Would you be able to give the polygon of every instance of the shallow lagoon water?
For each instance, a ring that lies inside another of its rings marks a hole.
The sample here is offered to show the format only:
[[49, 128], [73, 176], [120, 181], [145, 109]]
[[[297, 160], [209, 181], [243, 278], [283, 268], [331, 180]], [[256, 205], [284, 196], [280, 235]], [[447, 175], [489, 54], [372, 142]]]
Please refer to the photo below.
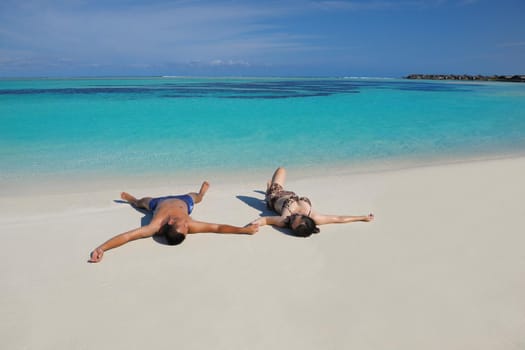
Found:
[[233, 172], [272, 168], [279, 165], [317, 169], [403, 162], [418, 164], [440, 161], [503, 156], [522, 154], [525, 149], [525, 84], [499, 83], [474, 83], [385, 79], [308, 78], [197, 78], [160, 77], [152, 78], [42, 79], [0, 80], [0, 180], [37, 179], [44, 177], [137, 175], [176, 175], [182, 172]]

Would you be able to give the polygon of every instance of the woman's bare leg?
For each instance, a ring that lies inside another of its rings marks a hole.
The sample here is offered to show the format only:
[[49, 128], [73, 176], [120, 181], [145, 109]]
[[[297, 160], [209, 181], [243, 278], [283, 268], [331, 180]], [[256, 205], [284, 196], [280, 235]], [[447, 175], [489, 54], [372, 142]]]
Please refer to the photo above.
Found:
[[274, 183], [276, 183], [284, 187], [284, 185], [286, 178], [286, 172], [285, 168], [281, 167], [280, 167], [276, 169], [272, 177], [272, 181], [267, 184], [268, 188]]
[[139, 208], [149, 210], [149, 204], [152, 198], [153, 197], [145, 197], [138, 199], [126, 192], [122, 192], [121, 194], [121, 198], [129, 203], [133, 206]]
[[193, 199], [195, 204], [200, 203], [208, 190], [210, 185], [207, 181], [204, 181], [201, 186], [199, 193], [193, 192], [189, 193], [189, 194]]

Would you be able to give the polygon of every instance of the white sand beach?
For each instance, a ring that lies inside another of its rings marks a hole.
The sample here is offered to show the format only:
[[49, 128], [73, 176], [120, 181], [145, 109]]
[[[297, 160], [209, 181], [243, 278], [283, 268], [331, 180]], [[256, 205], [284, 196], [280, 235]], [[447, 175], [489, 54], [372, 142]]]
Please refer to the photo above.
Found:
[[[359, 215], [374, 212], [375, 222], [321, 226], [321, 233], [306, 239], [292, 237], [266, 225], [255, 235], [191, 234], [181, 246], [171, 247], [152, 239], [139, 240], [107, 252], [100, 264], [87, 263], [90, 250], [112, 236], [139, 226], [144, 215], [118, 200], [121, 190], [140, 196], [182, 193], [197, 189], [203, 179], [183, 179], [168, 186], [162, 183], [129, 184], [122, 180], [118, 188], [87, 193], [87, 187], [56, 193], [5, 195], [0, 200], [1, 293], [0, 349], [201, 349], [205, 350], [262, 349], [382, 349], [386, 350], [525, 349], [525, 185], [525, 158], [512, 158], [359, 174], [341, 173], [316, 177], [289, 172], [288, 188], [310, 197], [315, 209], [321, 213]], [[259, 216], [264, 208], [261, 191], [274, 169], [269, 169], [264, 175], [218, 181], [210, 174], [211, 187], [204, 201], [195, 208], [194, 219], [243, 225]]]

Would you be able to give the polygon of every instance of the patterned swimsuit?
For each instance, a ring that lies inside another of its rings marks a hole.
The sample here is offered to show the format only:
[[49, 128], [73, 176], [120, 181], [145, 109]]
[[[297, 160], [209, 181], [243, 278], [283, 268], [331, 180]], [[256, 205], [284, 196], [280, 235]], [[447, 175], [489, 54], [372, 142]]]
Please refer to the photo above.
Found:
[[[285, 191], [281, 185], [274, 182], [267, 190], [265, 199], [268, 208], [273, 210], [279, 214], [281, 214], [284, 209], [290, 210], [290, 206], [294, 203], [299, 201], [303, 201], [309, 204], [310, 208], [310, 211], [307, 216], [309, 216], [311, 212], [311, 203], [308, 197], [301, 197], [297, 196], [295, 192], [291, 191]], [[279, 199], [284, 197], [288, 198], [284, 202], [279, 212], [276, 207], [275, 209], [275, 204]]]

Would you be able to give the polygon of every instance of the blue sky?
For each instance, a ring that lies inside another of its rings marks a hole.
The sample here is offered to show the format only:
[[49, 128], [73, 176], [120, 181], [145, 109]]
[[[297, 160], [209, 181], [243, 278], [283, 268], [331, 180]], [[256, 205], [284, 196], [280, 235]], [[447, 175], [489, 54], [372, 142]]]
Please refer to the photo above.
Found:
[[119, 75], [225, 75], [380, 76], [397, 77], [413, 73], [525, 74], [525, 0], [403, 0], [337, 1], [297, 0], [293, 1], [101, 0], [0, 0], [0, 76], [96, 76]]

